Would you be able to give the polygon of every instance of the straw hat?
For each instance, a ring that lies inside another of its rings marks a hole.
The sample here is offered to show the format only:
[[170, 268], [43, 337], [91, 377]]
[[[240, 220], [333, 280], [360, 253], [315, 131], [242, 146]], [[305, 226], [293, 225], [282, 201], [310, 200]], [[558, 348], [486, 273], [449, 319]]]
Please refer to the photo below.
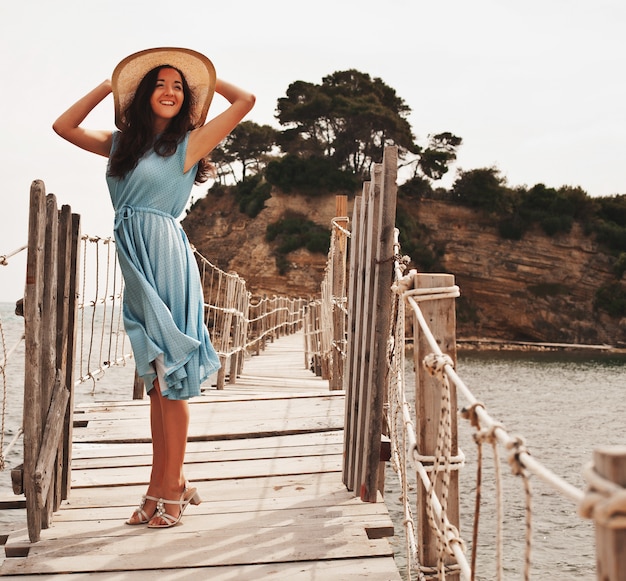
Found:
[[182, 72], [195, 98], [195, 103], [192, 113], [195, 127], [204, 124], [214, 92], [216, 79], [215, 67], [207, 57], [196, 51], [183, 48], [163, 47], [144, 50], [130, 55], [122, 60], [114, 69], [111, 80], [114, 99], [115, 115], [115, 123], [118, 128], [124, 129], [123, 113], [133, 97], [140, 82], [149, 71], [156, 67], [167, 65], [174, 67]]

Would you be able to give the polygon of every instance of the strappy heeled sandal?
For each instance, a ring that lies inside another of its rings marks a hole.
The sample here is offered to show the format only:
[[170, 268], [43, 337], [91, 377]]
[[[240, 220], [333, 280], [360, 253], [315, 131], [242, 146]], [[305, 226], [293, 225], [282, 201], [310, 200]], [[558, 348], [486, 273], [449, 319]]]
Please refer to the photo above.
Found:
[[[132, 526], [137, 525], [141, 525], [149, 523], [149, 522], [156, 512], [156, 508], [154, 513], [150, 516], [145, 512], [144, 507], [147, 500], [154, 501], [158, 503], [159, 499], [155, 497], [147, 495], [143, 495], [140, 503], [138, 507], [134, 512], [130, 519], [129, 519], [124, 523]], [[137, 514], [140, 519], [136, 521], [132, 521], [132, 518]]]
[[[200, 496], [195, 488], [186, 488], [183, 492], [179, 500], [167, 500], [160, 497], [157, 502], [157, 508], [155, 513], [148, 523], [148, 528], [169, 528], [178, 524], [181, 520], [184, 512], [186, 508], [190, 503], [196, 505], [201, 503]], [[180, 509], [179, 515], [175, 517], [165, 511], [165, 504], [172, 504], [179, 505]], [[151, 521], [156, 518], [162, 519], [160, 523], [152, 523]]]

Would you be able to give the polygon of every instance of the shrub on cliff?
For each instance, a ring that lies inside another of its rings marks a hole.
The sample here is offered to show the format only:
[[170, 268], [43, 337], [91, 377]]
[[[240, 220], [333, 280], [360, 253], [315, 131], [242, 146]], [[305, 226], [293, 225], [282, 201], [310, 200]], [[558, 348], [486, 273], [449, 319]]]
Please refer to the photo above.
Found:
[[252, 218], [256, 217], [265, 206], [265, 201], [271, 197], [271, 185], [263, 179], [262, 175], [258, 174], [249, 178], [245, 181], [238, 183], [235, 187], [235, 195], [239, 206], [239, 210]]
[[324, 195], [330, 192], [353, 192], [357, 189], [359, 182], [353, 173], [339, 169], [331, 158], [317, 157], [301, 158], [295, 155], [288, 155], [281, 159], [270, 162], [265, 171], [265, 177], [269, 183], [279, 188], [285, 193], [289, 193], [294, 190], [300, 191], [309, 195]]
[[617, 318], [626, 317], [626, 290], [618, 281], [601, 287], [596, 292], [595, 301], [594, 305], [596, 309], [604, 311], [612, 317]]
[[266, 231], [266, 241], [275, 243], [275, 260], [280, 274], [284, 275], [290, 267], [285, 255], [300, 248], [305, 248], [311, 252], [327, 254], [330, 246], [330, 231], [301, 215], [296, 213], [288, 213], [279, 220], [268, 225]]

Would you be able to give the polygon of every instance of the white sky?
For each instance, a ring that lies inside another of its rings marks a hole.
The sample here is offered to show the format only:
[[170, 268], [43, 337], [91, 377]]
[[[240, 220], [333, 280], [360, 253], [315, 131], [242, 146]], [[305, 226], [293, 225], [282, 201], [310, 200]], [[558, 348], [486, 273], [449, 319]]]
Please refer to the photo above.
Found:
[[[276, 102], [296, 79], [319, 84], [323, 76], [350, 68], [379, 77], [410, 105], [412, 128], [417, 137], [448, 130], [463, 138], [457, 166], [466, 170], [496, 165], [511, 185], [579, 185], [591, 195], [626, 193], [623, 163], [626, 152], [626, 4], [620, 0], [378, 0], [319, 0], [310, 3], [291, 0], [240, 0], [235, 2], [202, 0], [3, 0], [0, 7], [0, 27], [4, 112], [1, 117], [0, 254], [6, 254], [26, 242], [29, 186], [33, 179], [42, 179], [61, 204], [69, 204], [82, 215], [83, 233], [110, 236], [112, 213], [104, 178], [106, 160], [81, 151], [58, 138], [50, 128], [57, 115], [112, 72], [115, 65], [129, 53], [155, 46], [184, 46], [201, 51], [214, 61], [218, 75], [256, 93], [258, 103], [247, 119], [278, 127], [274, 117]], [[23, 293], [24, 261], [18, 258], [0, 269], [0, 301], [14, 301]], [[112, 98], [107, 99], [86, 122], [94, 128], [113, 128]], [[223, 106], [217, 97], [212, 111]]]

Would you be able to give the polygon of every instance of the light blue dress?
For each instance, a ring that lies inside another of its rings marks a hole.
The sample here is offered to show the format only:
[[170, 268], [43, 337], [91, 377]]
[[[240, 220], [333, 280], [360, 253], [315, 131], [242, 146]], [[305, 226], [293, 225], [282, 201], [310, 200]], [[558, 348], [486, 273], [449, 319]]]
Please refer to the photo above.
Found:
[[[200, 394], [200, 385], [219, 368], [220, 364], [204, 322], [204, 305], [202, 288], [197, 264], [186, 235], [177, 219], [185, 208], [194, 182], [197, 166], [184, 173], [184, 164], [189, 134], [187, 134], [171, 157], [164, 157], [151, 150], [142, 157], [137, 166], [122, 179], [106, 176], [115, 215], [114, 231], [117, 253], [125, 283], [123, 309], [125, 329], [130, 339], [139, 374], [143, 379], [148, 392], [158, 374], [162, 394], [169, 399], [186, 399]], [[115, 149], [119, 132], [113, 134], [112, 154]]]

